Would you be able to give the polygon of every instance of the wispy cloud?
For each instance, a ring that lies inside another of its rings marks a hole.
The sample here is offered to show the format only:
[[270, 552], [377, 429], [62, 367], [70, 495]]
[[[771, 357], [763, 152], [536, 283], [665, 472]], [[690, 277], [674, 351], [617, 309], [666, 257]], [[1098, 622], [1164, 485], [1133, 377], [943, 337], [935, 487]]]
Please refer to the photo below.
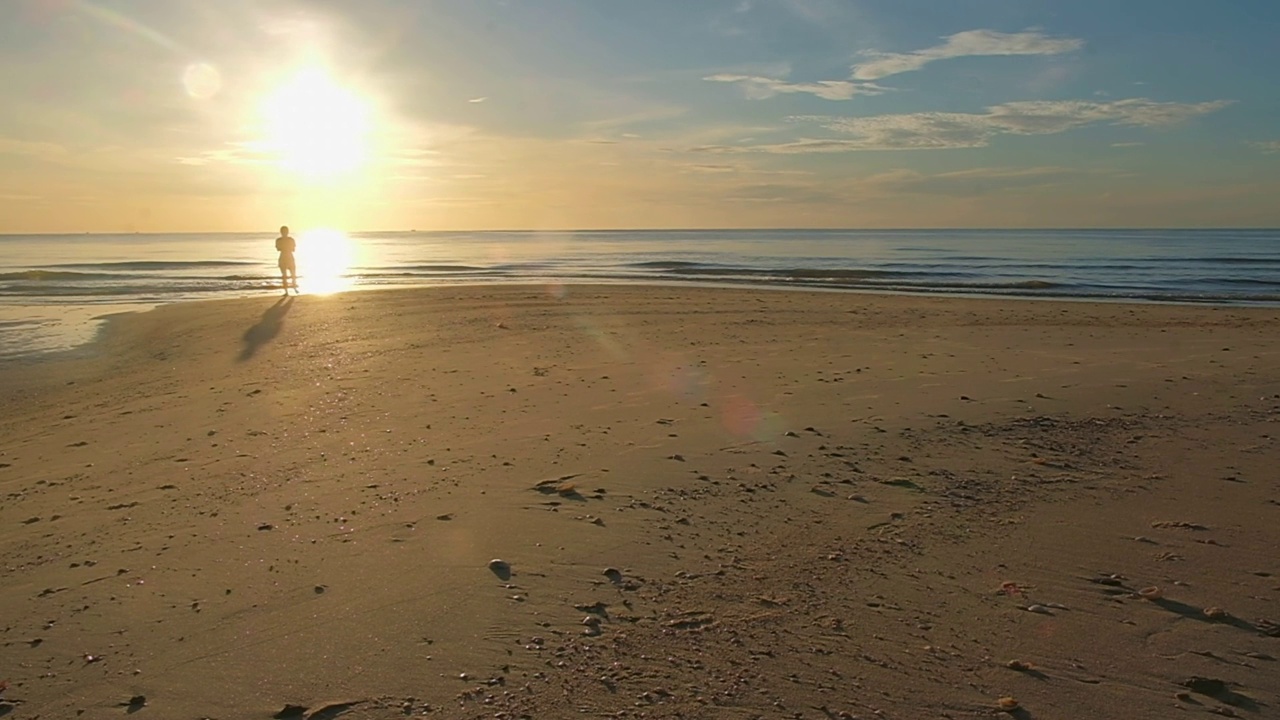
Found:
[[1047, 135], [1095, 124], [1149, 127], [1170, 126], [1194, 117], [1217, 111], [1229, 105], [1230, 101], [1191, 103], [1159, 102], [1140, 98], [1108, 102], [1074, 101], [1034, 101], [1012, 102], [989, 107], [985, 113], [932, 112], [856, 117], [800, 116], [791, 119], [796, 122], [816, 124], [852, 138], [804, 139], [779, 144], [748, 146], [703, 146], [694, 150], [719, 153], [754, 152], [790, 154], [886, 150], [948, 149], [985, 147], [998, 135]]
[[1064, 167], [1050, 166], [1024, 168], [986, 167], [932, 174], [925, 174], [910, 170], [900, 170], [873, 176], [868, 179], [868, 185], [874, 186], [891, 193], [903, 193], [957, 197], [972, 197], [1017, 189], [1024, 190], [1058, 184], [1082, 175], [1107, 174]]
[[470, 103], [482, 103], [487, 101], [489, 97], [485, 96], [486, 97], [480, 97], [472, 98], [467, 101]]
[[737, 168], [733, 165], [723, 164], [692, 164], [687, 167], [691, 172], [710, 173], [716, 174], [723, 173], [731, 173], [736, 172]]
[[768, 77], [724, 73], [704, 77], [706, 81], [738, 84], [750, 99], [765, 99], [780, 94], [805, 93], [829, 100], [847, 100], [856, 95], [879, 95], [886, 90], [872, 83], [860, 83], [841, 80], [791, 83], [787, 81]]
[[[939, 173], [923, 173], [912, 169], [902, 168], [866, 176], [835, 181], [808, 177], [765, 177], [757, 173], [734, 175], [725, 170], [720, 170], [725, 181], [715, 186], [715, 201], [757, 206], [762, 204], [785, 205], [790, 204], [816, 206], [839, 204], [877, 203], [923, 196], [956, 200], [1005, 195], [1012, 192], [1034, 194], [1052, 186], [1067, 186], [1089, 177], [1114, 177], [1117, 173], [1107, 170], [1086, 170], [1057, 166], [1034, 167], [982, 167]], [[715, 169], [726, 166], [704, 166]]]
[[866, 53], [871, 59], [853, 67], [852, 80], [872, 81], [899, 74], [916, 71], [933, 62], [961, 57], [1055, 55], [1072, 52], [1083, 47], [1084, 41], [1074, 38], [1054, 38], [1038, 32], [1004, 33], [984, 28], [957, 33], [946, 37], [944, 44], [908, 53], [886, 53], [873, 51]]
[[1280, 140], [1273, 141], [1269, 141], [1251, 142], [1250, 145], [1266, 154], [1273, 154], [1280, 153]]
[[823, 204], [843, 201], [844, 197], [841, 193], [828, 190], [820, 186], [777, 183], [760, 183], [740, 186], [725, 193], [723, 199], [728, 202], [749, 203], [810, 204]]
[[703, 77], [707, 81], [738, 84], [750, 99], [765, 99], [782, 94], [810, 94], [823, 99], [837, 101], [850, 99], [856, 95], [881, 95], [889, 89], [872, 81], [920, 69], [932, 62], [953, 58], [979, 56], [1054, 55], [1073, 51], [1083, 46], [1083, 40], [1071, 38], [1053, 38], [1038, 32], [1004, 33], [981, 29], [958, 33], [947, 37], [942, 45], [909, 53], [885, 53], [870, 51], [863, 53], [873, 59], [854, 65], [847, 79], [792, 82], [767, 75], [736, 73], [718, 73]]
[[673, 105], [655, 105], [648, 107], [641, 107], [622, 114], [582, 121], [578, 123], [578, 127], [588, 132], [612, 131], [621, 128], [674, 119], [685, 115], [688, 111], [688, 107]]

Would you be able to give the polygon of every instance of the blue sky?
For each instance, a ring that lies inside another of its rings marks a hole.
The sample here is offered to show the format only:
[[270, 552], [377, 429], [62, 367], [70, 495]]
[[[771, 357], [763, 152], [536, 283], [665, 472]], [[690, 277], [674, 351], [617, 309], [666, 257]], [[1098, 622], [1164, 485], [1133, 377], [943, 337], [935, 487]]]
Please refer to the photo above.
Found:
[[270, 228], [287, 215], [295, 226], [333, 225], [353, 230], [398, 228], [1123, 226], [1280, 225], [1280, 93], [1272, 76], [1280, 63], [1280, 4], [1262, 1], [932, 0], [314, 0], [11, 0], [0, 6], [0, 83], [8, 110], [0, 118], [0, 232], [140, 230], [233, 230]]

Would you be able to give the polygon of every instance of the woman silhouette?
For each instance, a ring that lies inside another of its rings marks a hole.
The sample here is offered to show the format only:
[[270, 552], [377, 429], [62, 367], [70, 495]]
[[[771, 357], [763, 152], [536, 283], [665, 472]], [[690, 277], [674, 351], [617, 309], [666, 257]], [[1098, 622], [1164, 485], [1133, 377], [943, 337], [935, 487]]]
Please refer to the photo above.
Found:
[[296, 242], [289, 234], [289, 227], [281, 226], [280, 235], [275, 242], [275, 246], [279, 254], [278, 265], [281, 272], [283, 290], [284, 294], [288, 295], [288, 290], [291, 286], [298, 294], [296, 264], [294, 254], [296, 247]]

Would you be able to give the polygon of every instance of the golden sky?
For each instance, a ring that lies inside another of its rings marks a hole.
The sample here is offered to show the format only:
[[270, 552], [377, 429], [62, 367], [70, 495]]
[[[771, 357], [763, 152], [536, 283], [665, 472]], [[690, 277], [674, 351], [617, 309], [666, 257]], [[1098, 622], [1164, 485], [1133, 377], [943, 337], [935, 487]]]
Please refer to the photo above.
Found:
[[917, 3], [892, 0], [660, 0], [628, 4], [573, 0], [313, 0], [7, 0], [0, 5], [0, 77], [6, 108], [0, 119], [0, 233], [130, 231], [230, 231], [327, 226], [349, 230], [700, 227], [1280, 226], [1280, 131], [1275, 123], [1280, 95], [1269, 77], [1280, 59], [1257, 14], [1280, 19], [1271, 4], [1192, 16], [1190, 0], [1127, 4], [1046, 0], [1023, 9], [989, 1], [926, 14]]

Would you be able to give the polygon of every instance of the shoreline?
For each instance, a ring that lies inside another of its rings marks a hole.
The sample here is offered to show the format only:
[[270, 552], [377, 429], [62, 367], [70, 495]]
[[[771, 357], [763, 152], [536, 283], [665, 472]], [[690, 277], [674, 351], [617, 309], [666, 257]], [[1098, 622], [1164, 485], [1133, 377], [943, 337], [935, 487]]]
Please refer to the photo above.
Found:
[[[510, 287], [660, 287], [720, 290], [785, 292], [806, 292], [967, 301], [1008, 302], [1034, 301], [1052, 303], [1199, 308], [1204, 309], [1280, 311], [1280, 303], [1266, 301], [1254, 302], [1243, 300], [1234, 302], [1175, 300], [1147, 297], [1051, 296], [1028, 294], [988, 294], [973, 292], [918, 291], [816, 286], [803, 284], [686, 280], [653, 280], [647, 279], [602, 281], [603, 279], [552, 278], [502, 281], [467, 281], [433, 284], [371, 286], [306, 296], [324, 298], [372, 292], [447, 292], [455, 288]], [[229, 297], [183, 299], [137, 303], [138, 308], [94, 315], [79, 323], [73, 331], [62, 335], [75, 337], [75, 341], [47, 349], [19, 350], [0, 356], [0, 365], [45, 362], [92, 352], [108, 332], [114, 319], [148, 313], [166, 307], [208, 303], [227, 303], [282, 296], [264, 291]], [[79, 310], [89, 310], [95, 304], [72, 306]], [[61, 304], [31, 307], [61, 308]]]
[[[1110, 303], [1057, 303], [677, 286], [571, 285], [558, 295], [538, 286], [482, 286], [182, 303], [113, 319], [93, 355], [11, 368], [0, 377], [0, 553], [2, 557], [0, 660], [19, 714], [112, 716], [134, 695], [163, 717], [266, 717], [294, 704], [313, 713], [341, 704], [348, 718], [554, 716], [565, 712], [656, 717], [992, 717], [1000, 697], [1014, 697], [1027, 715], [1160, 718], [1181, 710], [1227, 709], [1247, 715], [1280, 702], [1273, 679], [1280, 611], [1280, 489], [1271, 466], [1280, 441], [1280, 310]], [[1205, 695], [1178, 684], [1193, 676], [1221, 679], [1229, 689]]]

